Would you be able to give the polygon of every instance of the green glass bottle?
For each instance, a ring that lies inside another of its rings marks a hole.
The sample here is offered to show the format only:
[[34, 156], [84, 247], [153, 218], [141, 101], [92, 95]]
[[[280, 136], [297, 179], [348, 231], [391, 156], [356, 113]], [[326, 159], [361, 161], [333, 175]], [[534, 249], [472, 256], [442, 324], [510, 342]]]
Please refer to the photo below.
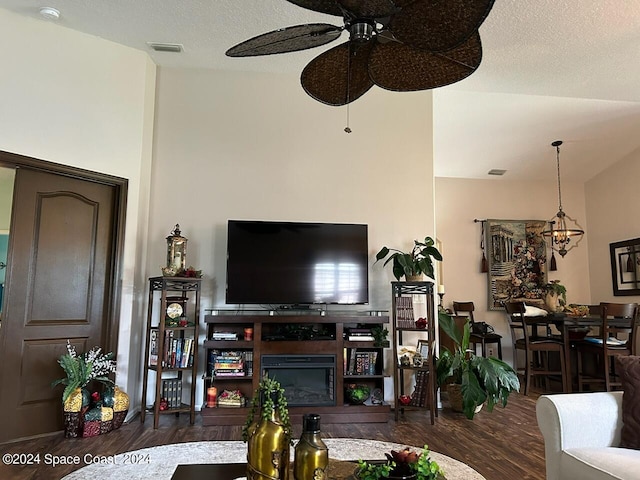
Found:
[[327, 445], [322, 441], [320, 434], [320, 415], [312, 413], [310, 414], [305, 414], [303, 418], [303, 431], [300, 439], [295, 448], [294, 457], [294, 480], [326, 480], [329, 457]]

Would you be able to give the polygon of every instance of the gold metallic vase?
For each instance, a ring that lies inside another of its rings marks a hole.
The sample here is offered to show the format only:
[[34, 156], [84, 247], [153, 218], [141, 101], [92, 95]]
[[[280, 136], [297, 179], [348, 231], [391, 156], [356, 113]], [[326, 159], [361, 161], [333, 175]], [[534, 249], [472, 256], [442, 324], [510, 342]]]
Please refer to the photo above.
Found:
[[327, 470], [329, 459], [328, 449], [326, 445], [322, 440], [320, 436], [320, 416], [316, 414], [306, 414], [303, 418], [303, 431], [300, 439], [295, 448], [294, 459], [294, 480], [327, 480]]
[[270, 417], [259, 422], [256, 429], [251, 432], [247, 444], [247, 479], [252, 480], [288, 480], [289, 459], [290, 453], [289, 438], [284, 425], [281, 421], [276, 408]]

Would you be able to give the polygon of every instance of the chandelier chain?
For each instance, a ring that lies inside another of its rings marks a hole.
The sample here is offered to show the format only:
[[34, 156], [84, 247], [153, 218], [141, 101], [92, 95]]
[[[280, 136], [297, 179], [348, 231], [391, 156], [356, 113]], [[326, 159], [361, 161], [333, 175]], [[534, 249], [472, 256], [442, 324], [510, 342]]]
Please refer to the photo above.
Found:
[[561, 187], [560, 174], [560, 166], [559, 155], [560, 145], [556, 146], [557, 154], [557, 169], [558, 189], [559, 210], [559, 211], [563, 211], [562, 210]]

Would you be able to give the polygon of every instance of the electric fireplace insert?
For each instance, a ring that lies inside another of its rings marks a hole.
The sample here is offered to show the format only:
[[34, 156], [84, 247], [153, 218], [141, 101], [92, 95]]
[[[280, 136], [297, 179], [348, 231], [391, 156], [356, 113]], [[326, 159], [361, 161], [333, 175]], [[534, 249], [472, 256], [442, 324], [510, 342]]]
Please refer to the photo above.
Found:
[[336, 386], [335, 381], [336, 355], [261, 355], [262, 375], [268, 374], [270, 378], [277, 380], [284, 389], [287, 400], [289, 406], [336, 406], [336, 400], [335, 392]]

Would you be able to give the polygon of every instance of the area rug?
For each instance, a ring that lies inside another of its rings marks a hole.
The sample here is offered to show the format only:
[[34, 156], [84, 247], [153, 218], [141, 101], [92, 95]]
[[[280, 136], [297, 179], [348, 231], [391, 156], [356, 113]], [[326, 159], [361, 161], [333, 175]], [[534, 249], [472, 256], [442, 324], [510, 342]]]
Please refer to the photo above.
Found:
[[[164, 445], [128, 452], [104, 459], [105, 463], [98, 463], [86, 466], [66, 476], [62, 480], [94, 480], [98, 478], [137, 480], [170, 480], [179, 464], [230, 463], [244, 463], [246, 459], [246, 443], [239, 441], [207, 441]], [[324, 439], [329, 449], [330, 457], [337, 460], [352, 460], [365, 459], [369, 460], [384, 459], [386, 451], [403, 449], [405, 445], [381, 441], [360, 439]], [[447, 480], [484, 480], [484, 477], [463, 463], [444, 455], [432, 452], [430, 457], [441, 466], [445, 473]], [[413, 447], [419, 451], [421, 447]], [[293, 448], [291, 452], [293, 460]]]

